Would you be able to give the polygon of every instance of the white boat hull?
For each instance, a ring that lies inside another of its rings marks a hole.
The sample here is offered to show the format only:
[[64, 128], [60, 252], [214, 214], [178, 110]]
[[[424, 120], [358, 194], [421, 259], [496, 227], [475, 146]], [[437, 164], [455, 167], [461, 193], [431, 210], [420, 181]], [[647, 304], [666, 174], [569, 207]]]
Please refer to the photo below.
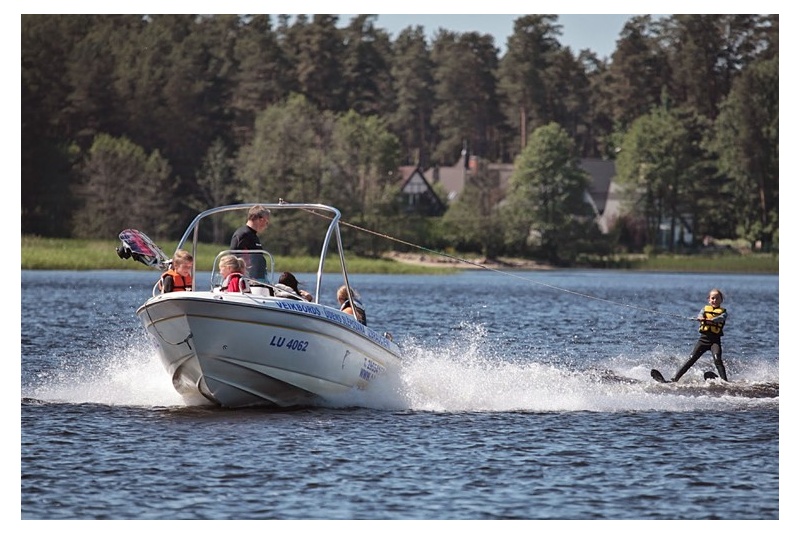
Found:
[[395, 343], [336, 309], [318, 304], [249, 294], [204, 292], [178, 292], [152, 297], [136, 312], [157, 347], [162, 361], [172, 379], [173, 385], [189, 405], [212, 404], [227, 407], [271, 406], [284, 407], [312, 405], [318, 401], [355, 389], [366, 389], [381, 373], [398, 372], [401, 362], [400, 349]]

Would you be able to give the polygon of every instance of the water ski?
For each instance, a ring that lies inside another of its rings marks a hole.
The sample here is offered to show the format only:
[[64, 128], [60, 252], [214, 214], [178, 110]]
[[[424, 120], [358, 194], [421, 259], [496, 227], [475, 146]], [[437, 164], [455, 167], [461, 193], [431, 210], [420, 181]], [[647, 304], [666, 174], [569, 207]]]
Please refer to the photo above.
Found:
[[[663, 377], [662, 373], [656, 369], [651, 369], [651, 377], [657, 381], [661, 383], [667, 383], [672, 382], [667, 380]], [[718, 378], [718, 375], [711, 371], [706, 371], [704, 374], [704, 380], [713, 380]]]
[[[747, 381], [735, 382], [722, 381], [703, 384], [692, 382], [683, 383], [678, 387], [664, 388], [664, 391], [682, 395], [697, 396], [706, 396], [710, 395], [753, 398], [777, 398], [779, 394], [779, 383], [773, 382], [754, 383]], [[659, 383], [672, 384], [673, 382], [664, 378], [661, 372], [656, 369], [651, 369], [651, 377]], [[714, 380], [720, 377], [712, 371], [705, 371], [704, 376], [705, 381]]]
[[669, 381], [664, 378], [661, 372], [656, 369], [652, 369], [650, 374], [652, 378], [661, 383], [668, 383]]
[[170, 260], [162, 250], [145, 234], [135, 229], [125, 229], [119, 235], [122, 244], [116, 248], [116, 252], [121, 259], [127, 259], [131, 258], [150, 267], [162, 270], [166, 270], [169, 266]]

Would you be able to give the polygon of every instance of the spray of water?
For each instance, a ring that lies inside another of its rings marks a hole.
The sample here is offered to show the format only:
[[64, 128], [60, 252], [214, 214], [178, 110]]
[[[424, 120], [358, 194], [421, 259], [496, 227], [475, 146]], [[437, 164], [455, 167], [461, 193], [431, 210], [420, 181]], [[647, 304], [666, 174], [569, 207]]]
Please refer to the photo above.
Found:
[[[486, 345], [487, 333], [481, 325], [463, 323], [458, 329], [459, 335], [451, 340], [431, 345], [413, 338], [402, 341], [406, 360], [399, 376], [382, 376], [380, 386], [336, 400], [339, 405], [356, 405], [380, 409], [455, 412], [495, 411], [499, 412], [518, 411], [551, 412], [566, 411], [664, 411], [731, 410], [744, 405], [777, 403], [777, 369], [763, 362], [748, 370], [746, 379], [733, 386], [714, 381], [705, 382], [702, 377], [687, 376], [682, 384], [665, 386], [654, 382], [649, 375], [650, 367], [641, 362], [663, 361], [668, 356], [659, 353], [622, 355], [597, 363], [593, 369], [577, 369], [570, 365], [555, 363], [549, 357], [544, 364], [531, 354], [499, 354]], [[759, 387], [752, 377], [776, 381], [768, 387]], [[669, 358], [677, 361], [684, 356], [673, 355]]]
[[[762, 361], [752, 362], [745, 368], [736, 368], [737, 386], [714, 382], [704, 383], [701, 372], [687, 374], [681, 384], [666, 386], [654, 383], [649, 376], [650, 362], [663, 362], [667, 369], [685, 356], [662, 354], [657, 347], [651, 354], [621, 354], [597, 363], [591, 368], [579, 368], [542, 355], [501, 353], [490, 346], [485, 328], [478, 324], [462, 323], [450, 339], [433, 341], [409, 337], [401, 341], [404, 352], [404, 363], [398, 374], [380, 376], [370, 389], [353, 391], [327, 401], [324, 405], [335, 407], [359, 407], [397, 411], [476, 412], [645, 411], [731, 410], [755, 404], [777, 404], [777, 366]], [[157, 406], [181, 407], [186, 405], [173, 388], [154, 348], [141, 333], [121, 343], [118, 339], [108, 341], [106, 350], [70, 356], [69, 363], [38, 376], [33, 383], [23, 387], [23, 397], [49, 402], [78, 403], [152, 407]], [[775, 387], [758, 389], [767, 381]]]
[[22, 396], [48, 402], [69, 403], [92, 403], [131, 406], [184, 406], [183, 400], [173, 387], [158, 357], [156, 350], [141, 336], [133, 336], [124, 342], [117, 339], [106, 343], [108, 350], [67, 356], [62, 367], [39, 374], [33, 383], [23, 387]]

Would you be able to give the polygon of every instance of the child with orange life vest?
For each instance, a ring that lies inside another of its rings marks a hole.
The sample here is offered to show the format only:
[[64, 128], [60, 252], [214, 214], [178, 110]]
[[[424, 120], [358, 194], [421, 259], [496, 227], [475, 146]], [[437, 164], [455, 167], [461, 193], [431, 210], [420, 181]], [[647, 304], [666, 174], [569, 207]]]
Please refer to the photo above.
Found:
[[694, 364], [706, 351], [711, 351], [719, 377], [728, 382], [728, 380], [722, 357], [721, 337], [726, 320], [728, 316], [726, 309], [722, 307], [724, 297], [721, 291], [715, 288], [710, 291], [708, 297], [708, 304], [700, 312], [696, 318], [700, 323], [699, 331], [701, 335], [694, 348], [692, 354], [685, 364], [679, 369], [672, 381], [677, 382]]
[[250, 292], [249, 286], [242, 276], [245, 270], [245, 261], [241, 258], [235, 256], [230, 253], [220, 258], [219, 263], [219, 267], [220, 273], [223, 278], [221, 285], [222, 291], [235, 292]]
[[193, 257], [188, 251], [180, 249], [175, 252], [172, 259], [170, 269], [163, 273], [159, 282], [159, 288], [163, 294], [175, 291], [192, 291], [192, 279]]

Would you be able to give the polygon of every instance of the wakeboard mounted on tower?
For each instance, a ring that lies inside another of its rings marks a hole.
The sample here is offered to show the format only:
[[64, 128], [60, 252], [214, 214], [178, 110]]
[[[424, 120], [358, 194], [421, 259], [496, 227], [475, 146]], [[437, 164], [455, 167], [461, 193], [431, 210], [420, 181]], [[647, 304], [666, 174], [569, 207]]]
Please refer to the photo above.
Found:
[[161, 249], [145, 234], [135, 229], [125, 229], [118, 235], [122, 245], [116, 247], [117, 255], [122, 259], [132, 259], [150, 267], [164, 271], [170, 267], [171, 261]]

